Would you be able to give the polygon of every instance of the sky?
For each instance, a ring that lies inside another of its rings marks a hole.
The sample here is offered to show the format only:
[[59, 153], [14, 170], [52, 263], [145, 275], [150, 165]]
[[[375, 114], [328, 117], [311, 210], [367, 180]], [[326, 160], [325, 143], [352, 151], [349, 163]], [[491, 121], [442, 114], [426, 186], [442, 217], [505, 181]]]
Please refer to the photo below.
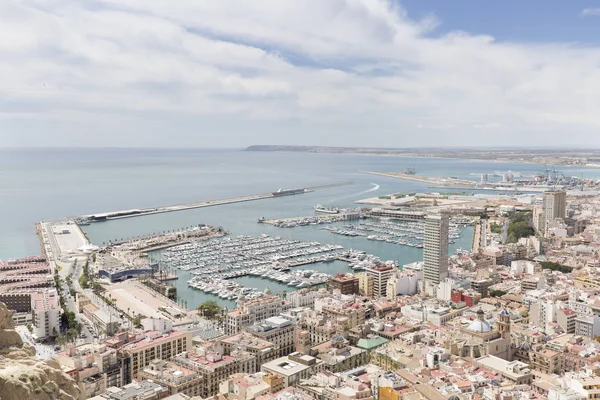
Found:
[[0, 146], [113, 147], [240, 147], [261, 144], [397, 147], [434, 146], [479, 147], [483, 146], [600, 147], [600, 1], [527, 0], [251, 0], [1, 0], [0, 9]]

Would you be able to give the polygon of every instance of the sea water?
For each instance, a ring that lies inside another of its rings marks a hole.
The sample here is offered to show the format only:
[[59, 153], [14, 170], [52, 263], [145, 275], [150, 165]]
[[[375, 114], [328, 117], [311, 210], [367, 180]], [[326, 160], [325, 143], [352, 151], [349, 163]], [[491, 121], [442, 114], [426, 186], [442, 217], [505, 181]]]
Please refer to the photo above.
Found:
[[[360, 170], [379, 172], [401, 171], [409, 167], [415, 168], [417, 175], [446, 176], [477, 180], [477, 174], [509, 170], [526, 174], [543, 171], [544, 166], [532, 164], [499, 163], [487, 161], [435, 158], [389, 157], [305, 153], [255, 152], [225, 149], [2, 149], [0, 153], [0, 225], [0, 259], [39, 254], [39, 243], [33, 226], [37, 221], [104, 212], [149, 207], [223, 198], [340, 182], [353, 182], [349, 185], [318, 190], [305, 194], [102, 222], [83, 227], [92, 243], [100, 245], [111, 240], [181, 228], [202, 223], [225, 227], [234, 235], [258, 235], [264, 233], [274, 236], [341, 245], [348, 249], [360, 249], [384, 259], [392, 259], [404, 264], [422, 259], [422, 249], [369, 240], [361, 237], [345, 237], [321, 230], [319, 226], [280, 228], [255, 222], [261, 217], [280, 218], [314, 215], [314, 204], [353, 208], [355, 200], [400, 192], [433, 192], [441, 189], [431, 189], [424, 183], [364, 174]], [[175, 284], [181, 297], [188, 300], [188, 307], [202, 302], [204, 294], [187, 288], [188, 273], [184, 273]], [[569, 176], [600, 177], [600, 170], [560, 167], [561, 171]], [[349, 271], [343, 262], [301, 267], [333, 273]], [[467, 228], [451, 249], [458, 247], [471, 248], [472, 228]], [[238, 279], [256, 279], [276, 292], [284, 290], [275, 282], [248, 277]]]

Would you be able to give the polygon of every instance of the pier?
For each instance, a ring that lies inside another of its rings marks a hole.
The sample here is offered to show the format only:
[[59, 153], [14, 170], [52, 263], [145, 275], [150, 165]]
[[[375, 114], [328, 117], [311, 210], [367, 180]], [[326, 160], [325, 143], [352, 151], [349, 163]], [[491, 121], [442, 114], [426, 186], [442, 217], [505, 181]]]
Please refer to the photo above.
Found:
[[306, 193], [316, 190], [348, 185], [353, 184], [350, 182], [341, 182], [298, 189], [284, 190], [259, 194], [222, 199], [203, 201], [151, 208], [123, 210], [119, 211], [87, 215], [80, 218], [80, 224], [86, 224], [90, 222], [99, 222], [116, 219], [130, 218], [139, 216], [163, 213], [222, 205], [273, 198]]

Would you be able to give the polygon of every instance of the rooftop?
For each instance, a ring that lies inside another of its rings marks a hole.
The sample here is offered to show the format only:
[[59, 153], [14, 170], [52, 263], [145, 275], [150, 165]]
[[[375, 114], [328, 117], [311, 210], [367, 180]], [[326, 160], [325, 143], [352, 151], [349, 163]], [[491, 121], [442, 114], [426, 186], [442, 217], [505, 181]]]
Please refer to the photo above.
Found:
[[176, 331], [172, 331], [166, 334], [163, 334], [157, 337], [151, 338], [156, 335], [161, 333], [158, 331], [149, 331], [145, 333], [146, 338], [136, 342], [128, 344], [124, 346], [123, 350], [130, 351], [136, 351], [145, 348], [149, 346], [154, 346], [158, 344], [184, 337], [189, 335], [191, 338], [191, 333], [187, 332]]

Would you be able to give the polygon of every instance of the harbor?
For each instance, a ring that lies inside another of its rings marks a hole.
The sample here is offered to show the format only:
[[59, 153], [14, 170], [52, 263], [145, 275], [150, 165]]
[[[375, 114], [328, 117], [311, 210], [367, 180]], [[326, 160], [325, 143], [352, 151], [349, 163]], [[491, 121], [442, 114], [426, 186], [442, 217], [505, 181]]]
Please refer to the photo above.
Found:
[[308, 193], [317, 190], [349, 185], [353, 184], [349, 182], [339, 182], [330, 184], [294, 189], [282, 189], [272, 192], [221, 199], [180, 204], [150, 208], [124, 210], [111, 212], [92, 214], [78, 217], [76, 222], [80, 225], [87, 225], [105, 221], [149, 215], [209, 207], [267, 199], [298, 195]]
[[212, 293], [223, 299], [232, 300], [238, 299], [242, 294], [246, 299], [261, 296], [263, 291], [256, 288], [243, 287], [234, 279], [246, 276], [253, 276], [283, 283], [294, 289], [319, 285], [329, 280], [330, 274], [308, 269], [291, 269], [299, 266], [320, 263], [329, 263], [339, 260], [368, 260], [373, 263], [380, 262], [379, 258], [356, 251], [347, 251], [341, 246], [272, 237], [264, 234], [257, 237], [239, 235], [235, 238], [213, 239], [176, 246], [162, 252], [160, 262], [161, 267], [171, 272], [175, 270], [190, 271], [192, 278], [186, 282], [189, 287], [208, 293]]
[[[394, 244], [419, 248], [423, 248], [423, 236], [424, 226], [423, 222], [395, 221], [385, 220], [365, 221], [355, 224], [346, 224], [342, 227], [331, 225], [320, 228], [334, 234], [355, 237], [357, 236], [364, 237], [368, 240], [383, 241]], [[461, 236], [462, 230], [468, 224], [463, 221], [456, 222], [452, 219], [449, 230], [449, 243], [454, 243]]]

